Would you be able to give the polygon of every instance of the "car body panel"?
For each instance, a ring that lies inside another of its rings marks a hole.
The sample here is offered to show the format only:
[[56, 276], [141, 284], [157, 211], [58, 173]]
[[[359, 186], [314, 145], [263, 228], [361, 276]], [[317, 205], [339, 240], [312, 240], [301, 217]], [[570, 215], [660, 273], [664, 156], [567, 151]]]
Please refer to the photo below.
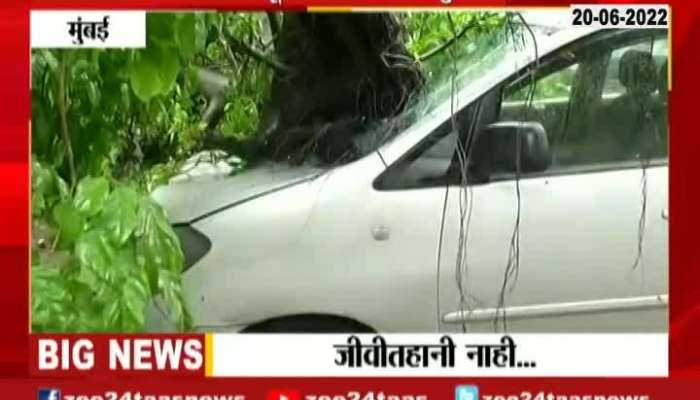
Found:
[[[223, 330], [282, 315], [313, 313], [339, 315], [358, 320], [382, 331], [433, 331], [437, 330], [435, 262], [444, 188], [409, 197], [371, 190], [371, 180], [358, 177], [372, 177], [382, 172], [385, 167], [375, 153], [349, 165], [329, 171], [316, 179], [301, 183], [221, 212], [216, 218], [203, 219], [192, 226], [216, 238], [230, 237], [225, 246], [218, 246], [215, 240], [210, 253], [185, 276], [185, 293], [197, 326], [203, 330]], [[435, 243], [431, 252], [411, 252], [399, 247], [413, 242], [417, 248], [424, 243]], [[262, 226], [248, 223], [269, 217], [273, 208], [275, 223]], [[387, 238], [375, 234], [378, 226], [390, 230]], [[421, 213], [416, 211], [417, 203], [424, 207]], [[218, 300], [230, 296], [230, 303]], [[234, 299], [246, 299], [245, 303], [236, 303]]]
[[305, 180], [321, 174], [323, 170], [306, 166], [291, 167], [285, 164], [268, 163], [251, 168], [239, 173], [232, 174], [227, 171], [221, 173], [217, 171], [213, 173], [196, 176], [181, 174], [167, 185], [158, 187], [152, 194], [153, 198], [167, 209], [171, 223], [184, 223], [201, 218], [220, 209], [242, 202], [265, 193], [273, 191]]
[[[547, 332], [566, 331], [587, 332], [644, 331], [657, 332], [666, 330], [667, 278], [657, 271], [666, 270], [667, 262], [658, 255], [641, 252], [641, 261], [635, 264], [638, 253], [638, 229], [640, 217], [647, 221], [662, 220], [661, 214], [648, 212], [653, 206], [647, 204], [647, 215], [642, 216], [641, 178], [646, 173], [650, 199], [655, 191], [663, 194], [665, 165], [647, 169], [633, 168], [522, 179], [517, 183], [510, 180], [471, 187], [472, 214], [468, 229], [467, 250], [463, 285], [466, 298], [460, 308], [460, 297], [455, 278], [457, 236], [459, 232], [459, 201], [448, 201], [443, 246], [445, 265], [441, 265], [441, 312], [444, 330], [479, 332], [493, 331], [499, 305], [505, 306], [509, 330], [519, 332]], [[511, 244], [516, 220], [518, 183], [520, 193], [519, 264], [513, 279], [503, 288], [504, 277], [511, 253]], [[656, 236], [648, 245], [656, 249], [667, 243]], [[459, 196], [460, 188], [451, 187], [450, 198]], [[643, 287], [650, 274], [658, 283]], [[500, 295], [505, 289], [505, 304], [499, 304]]]

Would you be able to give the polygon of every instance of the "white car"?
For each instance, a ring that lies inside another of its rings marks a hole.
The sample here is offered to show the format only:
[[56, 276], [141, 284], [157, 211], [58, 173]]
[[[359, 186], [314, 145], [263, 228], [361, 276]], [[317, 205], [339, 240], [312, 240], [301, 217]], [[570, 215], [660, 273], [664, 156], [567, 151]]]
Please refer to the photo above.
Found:
[[[154, 198], [165, 207], [181, 239], [187, 262], [184, 283], [186, 299], [198, 330], [240, 332], [489, 332], [663, 332], [667, 331], [668, 273], [668, 198], [666, 90], [667, 30], [603, 30], [537, 26], [521, 41], [495, 46], [475, 61], [459, 64], [459, 90], [453, 94], [437, 91], [432, 98], [440, 101], [417, 116], [409, 127], [352, 162], [331, 168], [266, 164], [233, 175], [212, 173], [181, 178], [155, 191]], [[168, 329], [153, 317], [152, 330]]]

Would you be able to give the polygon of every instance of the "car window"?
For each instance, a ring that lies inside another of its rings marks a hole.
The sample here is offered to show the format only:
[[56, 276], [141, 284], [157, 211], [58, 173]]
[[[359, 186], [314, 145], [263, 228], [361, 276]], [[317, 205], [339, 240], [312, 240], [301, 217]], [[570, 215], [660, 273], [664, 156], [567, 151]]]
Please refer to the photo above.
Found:
[[425, 186], [442, 179], [446, 176], [448, 170], [453, 156], [457, 147], [457, 134], [449, 125], [444, 124], [435, 135], [430, 135], [423, 146], [424, 151], [414, 158], [410, 157], [399, 164], [401, 172], [391, 176], [396, 180], [393, 186], [410, 188], [409, 187]]
[[536, 121], [542, 123], [549, 137], [549, 142], [553, 143], [556, 139], [564, 136], [567, 123], [567, 117], [572, 97], [572, 90], [579, 63], [574, 63], [544, 74], [532, 85], [528, 83], [521, 83], [512, 89], [507, 90], [501, 105], [499, 121]]
[[649, 39], [638, 41], [640, 42], [625, 47], [616, 49], [612, 52], [608, 68], [606, 73], [606, 77], [603, 92], [603, 96], [610, 99], [623, 94], [625, 90], [619, 79], [618, 73], [619, 69], [619, 63], [622, 56], [627, 50], [632, 49], [651, 52], [654, 63], [659, 73], [667, 62], [668, 56], [668, 41], [666, 37], [658, 37], [651, 41]]
[[382, 189], [404, 189], [434, 186], [445, 183], [458, 146], [458, 132], [465, 132], [474, 117], [476, 103], [461, 110], [455, 114], [454, 119], [449, 119], [444, 122], [413, 149], [397, 162], [388, 168], [380, 177], [375, 186]]
[[629, 167], [630, 162], [665, 158], [667, 154], [666, 138], [667, 134], [666, 97], [659, 89], [665, 82], [668, 49], [666, 37], [656, 37], [649, 33], [647, 37], [624, 41], [609, 39], [589, 43], [574, 50], [564, 50], [542, 69], [536, 78], [516, 81], [505, 88], [498, 121], [540, 122], [546, 130], [552, 155], [552, 161], [547, 173], [562, 173], [572, 170], [603, 168]]
[[[666, 103], [659, 91], [661, 71], [667, 63], [665, 36], [654, 39], [659, 33], [644, 33], [644, 40], [639, 40], [640, 32], [633, 40], [605, 39], [579, 46], [571, 50], [571, 46], [547, 57], [534, 80], [527, 74], [519, 74], [500, 91], [495, 89], [494, 110], [489, 106], [479, 107], [478, 125], [483, 127], [488, 122], [509, 121], [540, 122], [546, 131], [553, 159], [545, 174], [574, 173], [583, 169], [608, 169], [641, 165], [641, 159], [657, 159], [666, 157]], [[446, 121], [403, 157], [387, 169], [375, 182], [375, 188], [388, 190], [425, 187], [442, 184], [454, 178], [455, 151], [458, 145], [458, 132], [465, 132], [475, 119], [476, 105], [484, 99], [480, 99], [458, 112], [455, 127], [451, 120]], [[618, 78], [622, 57], [629, 50], [644, 53], [644, 45], [651, 51], [654, 67], [654, 76], [641, 77], [637, 60], [624, 60], [625, 71], [630, 70], [634, 82], [645, 81], [655, 84], [652, 93], [645, 92], [645, 101], [641, 104]], [[510, 178], [499, 174], [496, 179]]]

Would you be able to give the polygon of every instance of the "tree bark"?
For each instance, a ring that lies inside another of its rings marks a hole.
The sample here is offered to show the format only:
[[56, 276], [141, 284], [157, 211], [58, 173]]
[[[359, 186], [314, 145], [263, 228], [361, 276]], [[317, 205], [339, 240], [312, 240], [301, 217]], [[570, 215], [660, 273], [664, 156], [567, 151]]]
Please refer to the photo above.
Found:
[[275, 158], [301, 162], [313, 153], [326, 163], [335, 163], [353, 156], [352, 138], [360, 132], [365, 125], [379, 119], [392, 117], [403, 111], [411, 94], [422, 87], [424, 79], [418, 64], [406, 47], [403, 27], [395, 14], [317, 14], [287, 13], [284, 18], [276, 45], [276, 59], [286, 66], [285, 70], [275, 68], [269, 100], [264, 108], [259, 135], [267, 149]]

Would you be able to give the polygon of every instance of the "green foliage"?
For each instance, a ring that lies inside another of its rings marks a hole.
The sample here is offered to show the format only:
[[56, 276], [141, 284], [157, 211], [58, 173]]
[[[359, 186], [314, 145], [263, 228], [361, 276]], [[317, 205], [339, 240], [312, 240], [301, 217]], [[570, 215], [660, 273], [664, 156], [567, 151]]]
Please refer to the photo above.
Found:
[[[227, 76], [233, 85], [226, 98], [224, 107], [225, 113], [218, 127], [222, 135], [243, 140], [256, 133], [263, 106], [269, 95], [272, 72], [269, 68], [261, 63], [251, 60], [247, 56], [227, 51], [227, 42], [220, 40], [212, 40], [207, 45], [205, 52], [202, 57], [204, 66], [211, 68]], [[272, 51], [272, 37], [266, 33], [267, 17], [264, 13], [218, 13], [209, 15], [210, 31], [212, 36], [221, 37], [223, 32], [233, 37], [238, 38], [263, 51]]]
[[[38, 332], [136, 332], [144, 330], [146, 307], [157, 295], [164, 299], [168, 314], [179, 329], [189, 329], [189, 317], [182, 296], [180, 283], [183, 257], [178, 241], [162, 209], [151, 201], [144, 189], [150, 189], [148, 173], [152, 167], [184, 158], [191, 150], [182, 143], [196, 143], [202, 130], [195, 94], [196, 83], [189, 72], [194, 67], [195, 55], [205, 48], [205, 14], [148, 14], [147, 48], [136, 50], [37, 50], [32, 52], [32, 154], [32, 328]], [[68, 155], [70, 149], [75, 156], [73, 162]], [[78, 182], [72, 188], [67, 182]]]
[[[68, 50], [36, 50], [32, 52], [33, 123], [32, 128], [33, 153], [38, 160], [54, 168], [69, 181], [69, 161], [64, 150], [69, 144], [75, 155], [76, 179], [83, 176], [112, 176], [147, 183], [150, 170], [162, 164], [177, 162], [202, 149], [204, 132], [201, 115], [205, 106], [203, 96], [198, 92], [197, 68], [209, 68], [222, 74], [231, 82], [224, 101], [224, 114], [216, 130], [222, 135], [243, 141], [256, 133], [263, 106], [269, 95], [272, 72], [269, 67], [239, 52], [232, 52], [225, 38], [229, 35], [263, 52], [272, 53], [274, 45], [266, 13], [148, 13], [147, 18], [147, 48], [134, 50], [94, 49]], [[418, 57], [440, 46], [465, 26], [474, 26], [458, 41], [423, 64], [429, 79], [450, 73], [448, 57], [469, 54], [469, 44], [479, 35], [502, 25], [504, 21], [503, 13], [465, 12], [411, 13], [401, 15], [407, 32], [409, 49]], [[59, 109], [61, 100], [65, 105], [69, 143], [64, 143]], [[66, 98], [61, 99], [58, 87], [62, 78], [67, 86]]]
[[[32, 85], [33, 97], [32, 152], [38, 160], [57, 169], [61, 176], [68, 178], [70, 168], [66, 150], [69, 145], [75, 155], [76, 178], [89, 175], [101, 175], [140, 179], [142, 174], [154, 165], [185, 157], [193, 151], [193, 143], [198, 143], [202, 132], [200, 112], [201, 106], [195, 102], [197, 83], [189, 72], [196, 67], [195, 55], [204, 49], [206, 36], [205, 15], [200, 13], [176, 14], [152, 13], [147, 16], [148, 35], [146, 49], [120, 50], [87, 49], [73, 50], [36, 50], [32, 52]], [[60, 117], [62, 104], [65, 108], [69, 143], [65, 143]], [[61, 98], [59, 85], [63, 80], [67, 92], [65, 98]]]
[[416, 58], [420, 58], [439, 48], [466, 28], [466, 33], [452, 45], [437, 54], [424, 65], [429, 78], [447, 68], [446, 61], [453, 56], [460, 58], [468, 55], [470, 46], [477, 37], [498, 28], [502, 27], [505, 22], [505, 17], [504, 13], [486, 12], [471, 12], [410, 12], [405, 15], [404, 22], [409, 38], [408, 44], [409, 48]]
[[567, 98], [571, 95], [571, 91], [576, 73], [577, 63], [572, 66], [558, 72], [544, 77], [539, 80], [536, 85], [533, 92], [530, 85], [524, 87], [516, 92], [511, 96], [511, 100], [529, 101], [531, 96], [533, 101], [558, 98]]
[[65, 190], [66, 185], [54, 170], [34, 161], [32, 167], [32, 197], [42, 200], [33, 203], [34, 223], [32, 253], [32, 327], [34, 332], [139, 332], [145, 329], [146, 308], [155, 296], [162, 296], [175, 325], [185, 331], [190, 323], [181, 293], [180, 276], [184, 262], [177, 238], [161, 208], [147, 197], [130, 186], [112, 183], [103, 177], [85, 177], [78, 183], [74, 196]]

